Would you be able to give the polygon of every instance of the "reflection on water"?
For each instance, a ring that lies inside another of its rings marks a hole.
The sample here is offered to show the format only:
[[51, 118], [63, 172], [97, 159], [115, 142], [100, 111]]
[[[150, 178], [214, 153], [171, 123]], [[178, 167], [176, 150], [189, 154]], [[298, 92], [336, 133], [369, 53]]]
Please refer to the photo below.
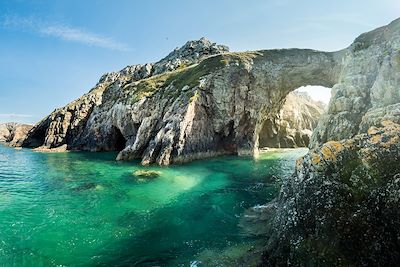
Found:
[[[39, 153], [24, 149], [17, 150], [0, 146], [0, 266], [107, 266], [111, 265], [170, 266], [187, 266], [201, 258], [205, 261], [215, 251], [229, 251], [248, 246], [249, 242], [258, 241], [242, 235], [238, 225], [239, 219], [244, 210], [254, 205], [269, 202], [277, 193], [276, 178], [293, 172], [295, 158], [306, 153], [306, 149], [267, 153], [255, 160], [248, 158], [224, 157], [177, 166], [163, 167], [153, 166], [145, 168], [136, 163], [116, 162], [114, 153]], [[143, 180], [133, 175], [134, 170], [159, 170], [160, 176], [154, 179]]]

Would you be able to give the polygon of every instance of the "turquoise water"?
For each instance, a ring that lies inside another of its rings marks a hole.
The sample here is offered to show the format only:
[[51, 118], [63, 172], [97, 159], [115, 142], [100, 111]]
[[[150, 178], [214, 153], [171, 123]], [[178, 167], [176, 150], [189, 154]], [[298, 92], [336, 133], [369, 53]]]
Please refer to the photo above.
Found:
[[[39, 153], [27, 149], [17, 150], [0, 145], [0, 266], [190, 266], [192, 262], [200, 261], [204, 251], [217, 251], [254, 241], [244, 235], [238, 224], [241, 215], [246, 208], [270, 201], [277, 193], [276, 178], [293, 172], [295, 159], [305, 153], [305, 149], [265, 153], [258, 159], [231, 157], [223, 157], [170, 167], [143, 167], [135, 163], [115, 162], [116, 153]], [[153, 180], [139, 179], [132, 174], [136, 170], [157, 170], [162, 174]]]

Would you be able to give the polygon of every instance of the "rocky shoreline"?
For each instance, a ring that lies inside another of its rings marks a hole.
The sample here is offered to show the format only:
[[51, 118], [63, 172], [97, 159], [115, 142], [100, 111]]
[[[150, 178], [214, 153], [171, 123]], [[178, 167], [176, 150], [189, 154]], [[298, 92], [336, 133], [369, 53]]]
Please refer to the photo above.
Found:
[[[90, 92], [62, 108], [56, 110], [36, 125], [21, 139], [21, 134], [29, 129], [25, 126], [2, 126], [8, 136], [3, 139], [12, 144], [44, 151], [84, 150], [89, 151], [118, 151], [118, 160], [140, 160], [143, 165], [153, 164], [166, 165], [228, 154], [256, 156], [260, 146], [279, 147], [292, 147], [308, 145], [312, 148], [307, 155], [297, 161], [295, 174], [283, 180], [279, 197], [267, 205], [255, 207], [247, 212], [241, 224], [254, 224], [250, 234], [265, 236], [267, 244], [263, 249], [262, 266], [396, 266], [400, 260], [400, 215], [398, 211], [400, 188], [400, 18], [388, 25], [360, 35], [348, 48], [335, 52], [324, 52], [305, 49], [289, 49], [231, 53], [226, 46], [218, 45], [205, 39], [189, 42], [156, 63], [129, 66], [118, 72], [105, 74]], [[288, 94], [303, 85], [320, 85], [334, 88], [326, 114], [305, 102], [292, 101], [294, 106], [302, 109], [284, 108]]]

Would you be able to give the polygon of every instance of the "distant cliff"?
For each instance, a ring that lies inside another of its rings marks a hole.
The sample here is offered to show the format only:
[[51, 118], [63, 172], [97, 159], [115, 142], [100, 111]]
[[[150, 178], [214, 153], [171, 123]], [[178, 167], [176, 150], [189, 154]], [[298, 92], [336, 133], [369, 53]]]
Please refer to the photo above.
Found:
[[31, 125], [15, 123], [2, 123], [4, 124], [0, 124], [0, 142], [6, 143], [10, 145], [11, 146], [21, 146], [26, 137], [27, 133], [31, 130], [33, 126]]
[[316, 127], [321, 116], [325, 111], [326, 106], [322, 102], [318, 102], [311, 99], [307, 93], [299, 92], [290, 92], [286, 97], [285, 102], [279, 113], [274, 117], [269, 118], [265, 121], [259, 134], [259, 147], [282, 148], [308, 147], [314, 128]]
[[333, 88], [333, 96], [327, 112], [320, 121], [311, 141], [312, 147], [327, 141], [351, 137], [380, 122], [383, 117], [397, 121], [399, 116], [399, 68], [400, 63], [399, 36], [400, 19], [389, 25], [359, 36], [349, 48], [336, 52], [325, 52], [303, 49], [266, 50], [251, 52], [229, 53], [227, 47], [214, 44], [205, 39], [189, 42], [157, 63], [129, 66], [118, 72], [104, 75], [91, 91], [64, 107], [56, 110], [33, 128], [23, 145], [29, 147], [55, 148], [63, 146], [70, 150], [82, 150], [99, 151], [118, 150], [118, 160], [141, 159], [143, 164], [155, 163], [162, 164], [177, 163], [224, 154], [253, 155], [258, 153], [261, 132], [267, 121], [274, 121], [281, 110], [288, 93], [304, 85], [319, 85]]

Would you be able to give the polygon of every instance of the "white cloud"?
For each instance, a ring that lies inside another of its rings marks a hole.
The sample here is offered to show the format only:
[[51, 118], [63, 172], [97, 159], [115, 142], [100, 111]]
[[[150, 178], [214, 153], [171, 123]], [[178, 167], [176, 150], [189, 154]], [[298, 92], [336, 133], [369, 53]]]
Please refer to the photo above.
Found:
[[6, 16], [1, 21], [2, 26], [8, 28], [14, 28], [26, 31], [34, 32], [42, 35], [55, 37], [56, 38], [67, 41], [71, 41], [80, 43], [114, 50], [125, 51], [129, 50], [129, 47], [125, 44], [116, 41], [109, 37], [104, 36], [90, 32], [84, 29], [73, 27], [58, 23], [53, 23], [45, 22], [39, 19], [32, 17]]
[[8, 114], [4, 113], [0, 113], [0, 117], [18, 118], [30, 118], [34, 117], [34, 115], [24, 114], [20, 114], [10, 113]]

